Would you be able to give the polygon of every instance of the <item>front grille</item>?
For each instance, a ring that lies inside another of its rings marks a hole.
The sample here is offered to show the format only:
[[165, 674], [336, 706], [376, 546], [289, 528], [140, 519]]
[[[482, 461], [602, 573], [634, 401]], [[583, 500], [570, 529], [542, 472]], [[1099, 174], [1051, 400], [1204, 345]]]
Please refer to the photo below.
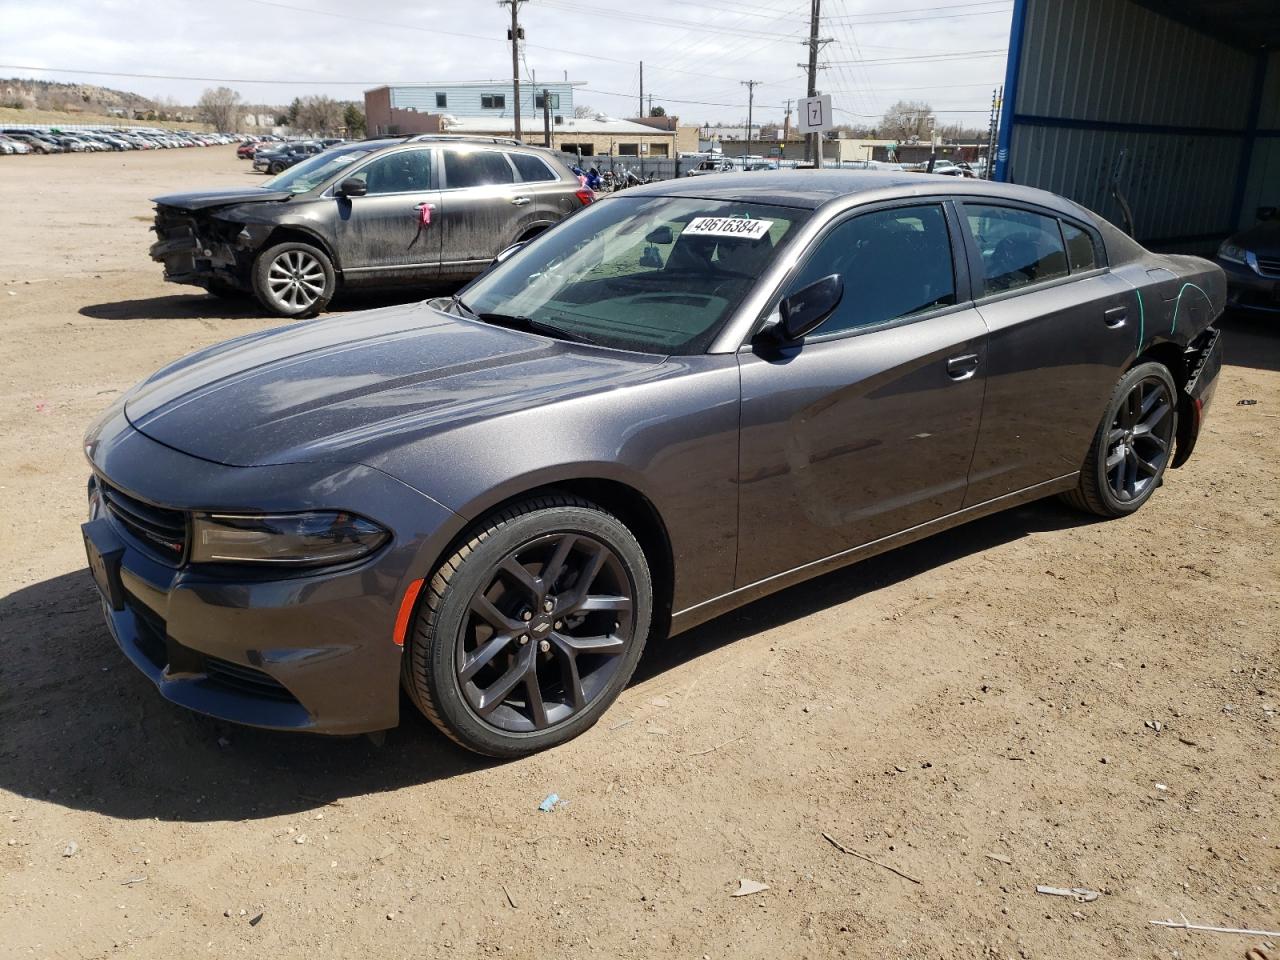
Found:
[[186, 514], [180, 511], [157, 507], [140, 501], [102, 482], [101, 489], [103, 501], [111, 515], [131, 534], [142, 543], [152, 548], [153, 552], [166, 563], [175, 566], [181, 562], [185, 554], [187, 535]]
[[246, 695], [288, 702], [296, 702], [296, 698], [282, 685], [268, 674], [248, 666], [234, 663], [206, 655], [204, 664], [206, 676], [209, 682]]
[[1257, 256], [1258, 271], [1265, 275], [1273, 277], [1280, 277], [1280, 257], [1269, 257]]

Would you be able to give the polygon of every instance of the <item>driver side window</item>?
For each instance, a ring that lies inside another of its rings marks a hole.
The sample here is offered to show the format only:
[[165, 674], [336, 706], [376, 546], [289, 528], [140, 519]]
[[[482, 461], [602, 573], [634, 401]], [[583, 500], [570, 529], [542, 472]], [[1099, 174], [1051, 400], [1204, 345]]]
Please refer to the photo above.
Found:
[[430, 150], [412, 150], [393, 153], [376, 159], [352, 175], [351, 179], [362, 180], [366, 185], [368, 195], [421, 192], [431, 189], [431, 173]]
[[837, 310], [814, 332], [818, 336], [874, 326], [957, 303], [955, 277], [950, 237], [944, 212], [938, 203], [883, 210], [857, 215], [837, 225], [822, 238], [789, 287], [788, 296], [831, 274], [840, 274], [844, 283], [844, 295]]

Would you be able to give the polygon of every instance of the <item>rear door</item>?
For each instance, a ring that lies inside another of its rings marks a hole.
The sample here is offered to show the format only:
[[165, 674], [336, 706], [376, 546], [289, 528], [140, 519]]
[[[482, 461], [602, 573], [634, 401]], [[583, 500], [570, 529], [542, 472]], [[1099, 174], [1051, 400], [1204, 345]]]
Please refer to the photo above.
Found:
[[524, 206], [523, 219], [518, 228], [520, 236], [537, 227], [550, 226], [582, 207], [582, 202], [577, 193], [582, 189], [576, 178], [569, 180], [551, 159], [532, 153], [512, 151], [507, 154], [515, 167], [518, 182], [531, 202]]
[[739, 353], [742, 384], [740, 495], [740, 542], [736, 585], [740, 587], [853, 548], [960, 509], [982, 413], [986, 328], [970, 301], [958, 220], [944, 201], [915, 201], [862, 211], [832, 226], [818, 241], [785, 290], [788, 295], [827, 275], [841, 274], [846, 289], [838, 311], [802, 343], [779, 349], [756, 345]]
[[529, 186], [517, 181], [516, 169], [502, 149], [480, 145], [458, 144], [440, 148], [443, 195], [439, 220], [442, 246], [442, 272], [448, 276], [467, 277], [480, 272], [501, 250], [515, 242], [526, 209], [534, 204]]
[[977, 308], [989, 328], [986, 403], [965, 506], [974, 505], [1079, 471], [1120, 372], [1137, 347], [1142, 319], [1137, 295], [1129, 283], [1107, 271], [1102, 240], [1092, 228], [1048, 210], [1001, 201], [997, 203], [958, 203], [973, 274]]
[[[433, 149], [415, 148], [381, 155], [354, 169], [347, 179], [363, 180], [367, 190], [366, 196], [333, 198], [336, 208], [332, 229], [345, 280], [359, 283], [380, 283], [434, 278], [439, 268], [441, 236], [434, 216], [441, 203], [440, 191], [434, 188], [435, 168]], [[421, 210], [429, 206], [432, 222], [426, 223]]]

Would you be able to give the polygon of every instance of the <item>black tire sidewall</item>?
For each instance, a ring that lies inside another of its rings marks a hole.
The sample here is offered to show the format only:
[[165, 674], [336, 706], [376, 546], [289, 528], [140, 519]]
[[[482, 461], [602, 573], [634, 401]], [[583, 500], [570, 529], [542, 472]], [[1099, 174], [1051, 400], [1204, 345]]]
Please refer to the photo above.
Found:
[[[474, 751], [497, 757], [516, 757], [552, 747], [574, 738], [589, 729], [616, 699], [628, 683], [645, 646], [652, 619], [653, 590], [649, 567], [642, 549], [628, 529], [612, 515], [590, 507], [568, 506], [541, 509], [522, 515], [486, 537], [462, 562], [446, 587], [433, 625], [421, 622], [415, 633], [413, 655], [427, 657], [426, 679], [430, 686], [431, 700], [456, 740]], [[455, 663], [456, 647], [472, 595], [492, 576], [495, 565], [522, 544], [542, 536], [561, 532], [587, 534], [607, 544], [618, 556], [631, 579], [636, 615], [635, 637], [607, 686], [585, 710], [549, 730], [525, 733], [500, 731], [476, 717], [458, 684]]]
[[[1177, 385], [1168, 369], [1158, 362], [1145, 362], [1134, 367], [1121, 378], [1116, 387], [1095, 439], [1096, 448], [1092, 457], [1098, 494], [1108, 511], [1115, 516], [1128, 515], [1136, 512], [1149, 500], [1159, 486], [1172, 458], [1174, 441], [1177, 435], [1178, 393]], [[1110, 430], [1121, 405], [1137, 383], [1153, 376], [1163, 380], [1168, 391], [1172, 408], [1170, 414], [1173, 418], [1173, 428], [1170, 437], [1170, 449], [1166, 454], [1164, 463], [1143, 495], [1135, 500], [1122, 501], [1117, 498], [1111, 488], [1105, 465]]]
[[[299, 319], [313, 316], [323, 310], [331, 300], [336, 290], [336, 275], [332, 262], [326, 253], [318, 246], [300, 241], [286, 241], [262, 250], [255, 259], [252, 271], [252, 285], [255, 296], [264, 309], [277, 316], [294, 319]], [[293, 311], [283, 310], [272, 298], [267, 281], [267, 273], [272, 262], [280, 255], [291, 250], [301, 250], [316, 258], [322, 268], [325, 278], [324, 290], [320, 297], [309, 307]]]

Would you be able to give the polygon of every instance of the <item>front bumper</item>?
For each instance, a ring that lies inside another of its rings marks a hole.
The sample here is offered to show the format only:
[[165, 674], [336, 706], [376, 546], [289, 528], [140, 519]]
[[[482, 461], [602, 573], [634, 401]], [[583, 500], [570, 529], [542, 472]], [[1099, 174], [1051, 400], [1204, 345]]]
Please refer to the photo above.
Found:
[[1269, 277], [1261, 274], [1248, 265], [1215, 258], [1215, 262], [1223, 269], [1227, 277], [1228, 285], [1227, 308], [1272, 313], [1280, 313], [1280, 277]]
[[239, 568], [202, 568], [158, 549], [107, 508], [82, 528], [92, 572], [102, 592], [108, 628], [125, 654], [169, 701], [224, 720], [267, 728], [345, 734], [382, 730], [397, 725], [402, 648], [395, 643], [395, 620], [403, 594], [461, 525], [460, 518], [408, 486], [364, 465], [306, 464], [243, 468], [214, 464], [178, 452], [137, 432], [119, 412], [89, 438], [94, 475], [89, 491], [106, 484], [137, 503], [175, 512], [212, 508], [230, 511], [357, 509], [393, 531], [392, 540], [369, 559], [344, 566], [284, 574]]

